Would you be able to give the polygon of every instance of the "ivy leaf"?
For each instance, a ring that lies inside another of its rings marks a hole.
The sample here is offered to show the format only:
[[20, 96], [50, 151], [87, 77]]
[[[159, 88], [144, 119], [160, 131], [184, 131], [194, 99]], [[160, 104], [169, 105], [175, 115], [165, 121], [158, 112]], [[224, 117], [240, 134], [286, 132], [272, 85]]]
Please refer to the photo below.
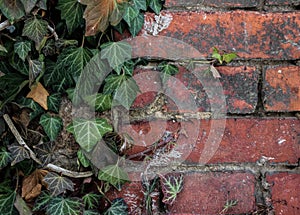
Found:
[[45, 65], [43, 61], [37, 60], [33, 60], [29, 59], [29, 77], [30, 83], [33, 83], [36, 77], [37, 78], [41, 73], [43, 74], [45, 69]]
[[102, 136], [106, 133], [112, 131], [112, 127], [111, 126], [106, 120], [107, 119], [96, 118], [95, 120], [83, 119], [78, 118], [78, 119], [73, 120], [72, 124], [67, 127], [67, 130], [75, 135], [76, 140], [82, 148], [88, 152], [92, 150], [99, 140], [101, 140]]
[[58, 3], [57, 10], [58, 8], [61, 12], [61, 18], [65, 20], [66, 20], [67, 27], [70, 34], [81, 24], [83, 15], [83, 6], [76, 0], [59, 0]]
[[44, 112], [43, 108], [37, 103], [32, 99], [27, 98], [23, 97], [17, 102], [20, 104], [33, 110], [30, 114], [30, 120], [31, 120], [38, 116], [42, 113]]
[[132, 36], [136, 36], [139, 33], [143, 26], [144, 22], [144, 15], [140, 13], [138, 16], [133, 19], [129, 27], [129, 30]]
[[145, 0], [133, 0], [134, 6], [138, 9], [145, 11], [147, 10], [147, 5]]
[[39, 122], [42, 126], [45, 132], [50, 139], [51, 141], [55, 140], [61, 130], [63, 125], [62, 120], [61, 118], [57, 117], [53, 117], [48, 114], [43, 114], [41, 117]]
[[84, 210], [83, 213], [83, 215], [99, 215], [99, 212], [98, 211], [88, 210]]
[[7, 151], [6, 150], [4, 147], [1, 147], [0, 152], [0, 170], [8, 165], [12, 158], [11, 159], [11, 154]]
[[25, 61], [25, 60], [28, 55], [29, 51], [31, 51], [31, 45], [30, 41], [23, 41], [19, 42], [16, 42], [14, 45], [14, 50], [23, 61]]
[[11, 215], [13, 214], [14, 204], [16, 196], [16, 191], [11, 192], [6, 194], [0, 194], [0, 207], [1, 215]]
[[47, 29], [48, 23], [44, 20], [40, 19], [35, 16], [34, 17], [26, 20], [25, 23], [23, 30], [22, 36], [26, 36], [32, 40], [36, 43], [36, 47], [38, 50], [39, 45], [47, 33]]
[[52, 159], [55, 153], [55, 145], [54, 141], [51, 141], [47, 142], [43, 142], [39, 144], [34, 147], [35, 151], [36, 152], [39, 159], [43, 162], [43, 166], [44, 166], [51, 162], [54, 159]]
[[52, 198], [52, 196], [48, 193], [50, 192], [42, 191], [41, 193], [36, 200], [33, 208], [33, 211], [45, 210], [48, 204]]
[[150, 2], [149, 7], [158, 15], [160, 12], [162, 8], [162, 1], [160, 0], [150, 0]]
[[163, 200], [164, 203], [169, 204], [173, 204], [178, 195], [181, 191], [183, 187], [183, 176], [176, 176], [170, 175], [170, 176], [163, 177], [165, 176], [161, 176], [162, 182], [162, 190], [164, 195]]
[[51, 199], [48, 206], [46, 210], [46, 214], [49, 215], [64, 215], [68, 214], [69, 215], [77, 215], [81, 214], [81, 210], [82, 204], [77, 200], [79, 199], [71, 198], [56, 197], [52, 199]]
[[139, 10], [133, 6], [130, 5], [126, 7], [125, 12], [123, 18], [127, 23], [129, 27], [130, 25], [131, 27], [131, 23], [133, 20], [134, 19], [139, 15]]
[[22, 4], [23, 3], [25, 10], [26, 14], [29, 14], [31, 11], [35, 6], [38, 0], [21, 0]]
[[8, 52], [6, 48], [2, 45], [0, 43], [0, 52], [4, 52], [7, 53]]
[[52, 172], [48, 172], [48, 173], [44, 178], [43, 180], [48, 184], [48, 189], [52, 195], [52, 196], [56, 196], [66, 191], [67, 190], [74, 191], [74, 186], [73, 182], [69, 179]]
[[94, 209], [98, 207], [98, 205], [99, 201], [102, 196], [98, 194], [90, 193], [85, 194], [82, 198], [82, 199], [86, 208], [90, 209]]
[[109, 95], [98, 93], [99, 94], [88, 96], [85, 99], [85, 100], [90, 106], [95, 107], [96, 111], [102, 112], [110, 109], [111, 107], [112, 102], [112, 98], [111, 95]]
[[99, 169], [98, 178], [100, 180], [105, 181], [109, 183], [115, 187], [116, 189], [120, 191], [122, 186], [125, 182], [130, 181], [128, 177], [128, 174], [118, 166], [118, 164], [114, 165], [109, 165], [100, 170]]
[[20, 0], [0, 0], [0, 9], [5, 16], [6, 17], [12, 22], [21, 18], [25, 15], [24, 7]]
[[235, 53], [227, 53], [222, 55], [223, 59], [226, 63], [229, 63], [237, 57], [237, 54]]
[[126, 42], [124, 42], [120, 41], [122, 42], [112, 42], [106, 43], [101, 46], [102, 50], [101, 51], [101, 59], [107, 59], [111, 67], [114, 68], [124, 63], [126, 60], [131, 59], [132, 48], [130, 44]]
[[128, 207], [124, 200], [125, 199], [119, 198], [113, 200], [111, 205], [104, 214], [105, 215], [126, 215], [128, 214], [127, 209], [128, 211]]
[[77, 153], [78, 160], [79, 160], [82, 165], [82, 166], [86, 168], [90, 166], [90, 162], [89, 159], [87, 159], [83, 152], [81, 151], [83, 150], [78, 150]]
[[158, 67], [162, 73], [161, 76], [162, 81], [165, 83], [169, 77], [178, 73], [179, 71], [178, 67], [174, 65], [170, 64], [166, 62], [163, 62], [159, 64]]
[[60, 105], [61, 101], [61, 94], [59, 93], [55, 93], [49, 96], [48, 97], [47, 99], [48, 109], [57, 113], [59, 112]]
[[8, 150], [10, 151], [13, 158], [13, 161], [11, 163], [12, 166], [26, 159], [29, 159], [30, 157], [29, 152], [22, 146], [16, 143], [17, 144], [13, 144], [8, 146]]
[[124, 75], [111, 75], [109, 76], [105, 79], [105, 83], [103, 91], [104, 94], [110, 94], [114, 92], [126, 79], [126, 76]]

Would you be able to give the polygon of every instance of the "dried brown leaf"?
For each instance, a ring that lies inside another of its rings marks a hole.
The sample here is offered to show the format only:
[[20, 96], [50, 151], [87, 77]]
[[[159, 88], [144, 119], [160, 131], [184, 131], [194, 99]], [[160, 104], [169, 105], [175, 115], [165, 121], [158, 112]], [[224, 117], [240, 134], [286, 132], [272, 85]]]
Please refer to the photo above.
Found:
[[[80, 4], [81, 3], [87, 6], [84, 12], [84, 17], [86, 21], [86, 30], [85, 34], [86, 36], [90, 36], [94, 35], [100, 31], [103, 32], [106, 30], [111, 20], [115, 20], [116, 19], [110, 16], [116, 16], [116, 14], [114, 13], [117, 8], [117, 4], [121, 4], [127, 0], [80, 0]], [[114, 21], [114, 24], [116, 24], [116, 21]]]
[[42, 107], [46, 110], [48, 110], [47, 102], [47, 98], [49, 95], [49, 94], [42, 84], [39, 82], [34, 86], [32, 86], [31, 90], [26, 97], [29, 98], [31, 98], [36, 102]]

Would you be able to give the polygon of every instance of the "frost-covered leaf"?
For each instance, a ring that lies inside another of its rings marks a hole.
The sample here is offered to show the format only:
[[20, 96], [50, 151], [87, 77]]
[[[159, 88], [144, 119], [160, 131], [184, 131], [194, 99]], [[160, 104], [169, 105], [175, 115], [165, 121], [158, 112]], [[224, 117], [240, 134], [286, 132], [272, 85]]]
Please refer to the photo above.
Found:
[[12, 191], [12, 192], [5, 194], [0, 194], [0, 207], [1, 215], [11, 215], [13, 214], [14, 204], [16, 196], [16, 191]]
[[107, 94], [103, 94], [99, 93], [98, 94], [89, 96], [86, 97], [85, 100], [90, 106], [95, 107], [95, 110], [101, 112], [111, 109], [112, 99], [111, 95]]
[[98, 178], [100, 180], [105, 181], [109, 183], [114, 186], [114, 187], [120, 191], [122, 186], [124, 183], [129, 181], [128, 175], [127, 172], [126, 172], [116, 164], [117, 165], [109, 165], [100, 170], [99, 169]]
[[73, 198], [53, 197], [55, 198], [52, 198], [47, 207], [46, 212], [47, 215], [77, 215], [81, 214], [82, 206], [81, 202], [77, 199]]
[[132, 48], [130, 44], [126, 42], [120, 41], [122, 42], [112, 42], [106, 43], [101, 46], [102, 50], [101, 51], [101, 58], [103, 59], [107, 59], [111, 67], [114, 68], [124, 63], [126, 60], [131, 59], [132, 52]]
[[178, 195], [181, 191], [183, 187], [183, 175], [179, 176], [170, 175], [165, 177], [163, 176], [161, 176], [162, 182], [162, 190], [164, 195], [163, 200], [164, 203], [169, 204], [173, 204]]
[[78, 150], [77, 153], [78, 160], [79, 160], [82, 165], [82, 166], [86, 168], [90, 166], [90, 162], [88, 158], [86, 157], [82, 151], [83, 150]]
[[2, 45], [0, 43], [0, 52], [4, 52], [7, 53], [7, 49]]
[[59, 112], [60, 105], [61, 101], [61, 94], [59, 93], [55, 93], [49, 96], [48, 97], [47, 103], [48, 105], [48, 109], [57, 113]]
[[167, 81], [170, 76], [177, 74], [179, 70], [177, 66], [164, 62], [163, 62], [159, 64], [158, 67], [162, 73], [161, 74], [161, 78], [164, 83]]
[[150, 0], [150, 2], [149, 7], [157, 14], [159, 14], [162, 8], [162, 1], [160, 0]]
[[8, 165], [12, 158], [11, 157], [11, 153], [10, 153], [7, 151], [6, 150], [4, 147], [1, 147], [0, 152], [0, 170]]
[[147, 10], [147, 5], [145, 0], [133, 0], [134, 6], [138, 9], [145, 11]]
[[11, 21], [13, 21], [17, 20], [21, 18], [25, 15], [24, 7], [20, 0], [0, 0], [0, 9], [5, 16]]
[[14, 45], [14, 50], [23, 61], [25, 61], [25, 60], [28, 55], [29, 51], [31, 51], [31, 45], [30, 41], [19, 41], [21, 42], [16, 42]]
[[45, 181], [48, 185], [48, 189], [52, 195], [52, 196], [56, 196], [66, 191], [67, 190], [74, 191], [74, 185], [72, 181], [70, 179], [52, 172], [48, 172], [46, 176], [44, 178], [44, 183]]
[[63, 125], [62, 120], [60, 117], [53, 117], [48, 114], [43, 114], [40, 119], [40, 122], [39, 122], [42, 126], [45, 132], [50, 139], [51, 141], [55, 140], [61, 130]]
[[52, 198], [52, 196], [48, 193], [50, 192], [43, 191], [42, 192], [38, 197], [35, 202], [33, 209], [33, 211], [45, 210], [48, 204]]
[[48, 24], [47, 21], [40, 19], [35, 16], [34, 17], [26, 20], [25, 23], [23, 30], [22, 36], [26, 36], [32, 40], [36, 43], [36, 47], [39, 47], [39, 45], [47, 33], [47, 28]]
[[73, 120], [72, 124], [68, 126], [67, 130], [75, 135], [76, 140], [82, 148], [88, 152], [92, 150], [99, 140], [101, 140], [102, 136], [106, 133], [110, 131], [112, 131], [112, 127], [106, 120], [106, 119], [97, 118], [94, 120], [82, 119], [78, 118]]
[[139, 33], [143, 26], [144, 22], [144, 15], [140, 13], [139, 15], [132, 20], [130, 26], [129, 25], [129, 30], [132, 36], [136, 36]]
[[136, 18], [139, 14], [139, 10], [133, 6], [132, 5], [128, 5], [125, 10], [125, 12], [123, 16], [123, 18], [127, 23], [130, 27], [131, 25], [132, 20]]
[[118, 198], [113, 200], [110, 207], [105, 211], [104, 215], [127, 215], [128, 213], [128, 207], [125, 201], [122, 198]]
[[69, 33], [71, 33], [81, 24], [83, 15], [83, 6], [76, 0], [59, 0], [58, 3], [57, 10], [58, 8], [61, 12], [61, 18], [65, 20], [66, 20], [66, 22]]
[[11, 153], [13, 160], [11, 163], [12, 166], [24, 160], [25, 159], [29, 159], [30, 157], [29, 152], [22, 146], [16, 143], [11, 145], [10, 146], [9, 144], [8, 149]]
[[82, 198], [82, 199], [86, 208], [90, 209], [94, 209], [98, 207], [100, 199], [102, 196], [98, 194], [92, 193], [89, 193], [85, 194]]

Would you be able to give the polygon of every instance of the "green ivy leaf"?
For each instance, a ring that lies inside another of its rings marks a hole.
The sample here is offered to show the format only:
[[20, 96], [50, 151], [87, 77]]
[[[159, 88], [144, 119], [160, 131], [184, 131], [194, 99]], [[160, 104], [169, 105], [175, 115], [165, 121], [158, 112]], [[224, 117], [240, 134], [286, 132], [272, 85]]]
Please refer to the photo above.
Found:
[[237, 54], [235, 53], [227, 53], [222, 55], [223, 60], [227, 63], [229, 63], [237, 57]]
[[169, 77], [178, 73], [179, 71], [178, 67], [174, 65], [170, 64], [166, 62], [163, 62], [158, 65], [159, 70], [162, 72], [161, 77], [162, 81], [165, 83]]
[[101, 195], [92, 193], [89, 193], [85, 194], [82, 198], [82, 199], [86, 208], [91, 209], [96, 209], [98, 207], [100, 198], [102, 197]]
[[26, 159], [29, 159], [30, 157], [29, 152], [22, 146], [16, 143], [8, 146], [8, 150], [10, 151], [13, 158], [13, 161], [11, 163], [12, 166]]
[[105, 181], [109, 183], [115, 187], [116, 189], [120, 191], [123, 184], [126, 182], [130, 181], [128, 177], [128, 174], [118, 166], [118, 164], [114, 165], [109, 165], [100, 170], [99, 169], [98, 178], [100, 180]]
[[47, 33], [47, 29], [48, 23], [44, 20], [40, 19], [35, 16], [34, 17], [26, 20], [25, 23], [23, 30], [22, 36], [26, 36], [32, 40], [36, 43], [36, 48], [40, 46], [39, 45]]
[[111, 95], [104, 94], [98, 93], [99, 94], [88, 96], [85, 99], [85, 100], [90, 106], [95, 107], [96, 111], [102, 112], [110, 109], [111, 107], [112, 102], [112, 98]]
[[133, 60], [129, 60], [125, 62], [123, 63], [125, 64], [120, 65], [114, 69], [118, 75], [121, 75], [121, 72], [123, 72], [127, 75], [132, 76], [134, 71], [134, 68], [136, 64]]
[[86, 168], [90, 166], [90, 162], [88, 158], [87, 160], [87, 157], [83, 154], [82, 150], [78, 150], [77, 153], [78, 160], [79, 160], [82, 165], [82, 166]]
[[28, 55], [29, 51], [31, 51], [31, 45], [30, 41], [23, 41], [19, 42], [16, 42], [14, 45], [14, 50], [23, 61], [25, 61], [25, 60]]
[[140, 13], [138, 16], [133, 19], [130, 26], [129, 25], [129, 30], [132, 36], [136, 36], [139, 33], [143, 26], [144, 22], [144, 15]]
[[84, 210], [83, 213], [83, 215], [99, 215], [99, 212], [98, 211], [88, 210]]
[[14, 204], [16, 196], [16, 191], [11, 192], [6, 194], [0, 194], [0, 207], [1, 215], [11, 215], [13, 214]]
[[105, 80], [105, 83], [103, 91], [104, 94], [110, 94], [114, 92], [127, 78], [125, 75], [112, 75], [108, 76]]
[[131, 59], [132, 48], [130, 44], [126, 42], [120, 41], [122, 42], [112, 42], [106, 43], [101, 46], [102, 50], [101, 51], [101, 59], [107, 59], [111, 67], [114, 68], [124, 63], [126, 60]]
[[61, 130], [63, 125], [62, 120], [61, 118], [57, 117], [53, 117], [48, 114], [43, 114], [41, 117], [39, 122], [42, 126], [45, 132], [50, 139], [51, 141], [55, 140]]
[[59, 0], [58, 3], [57, 10], [58, 8], [61, 12], [61, 18], [65, 20], [66, 20], [67, 27], [70, 34], [82, 23], [83, 19], [82, 20], [83, 14], [83, 5], [82, 5], [76, 0]]
[[82, 206], [78, 199], [72, 198], [71, 198], [56, 197], [51, 199], [48, 206], [47, 207], [46, 214], [49, 215], [77, 215], [81, 214]]
[[162, 1], [160, 0], [150, 0], [150, 2], [149, 7], [158, 15], [160, 12], [162, 8]]
[[145, 11], [147, 10], [147, 5], [145, 0], [133, 0], [134, 6], [138, 9]]
[[46, 176], [45, 176], [43, 180], [48, 184], [48, 189], [50, 192], [52, 196], [56, 196], [66, 191], [67, 190], [74, 191], [74, 186], [73, 182], [69, 179], [67, 178], [52, 172], [48, 172]]
[[128, 26], [131, 26], [131, 24], [134, 18], [135, 19], [139, 14], [139, 10], [133, 6], [132, 5], [128, 5], [126, 8], [125, 12], [123, 16], [123, 19], [127, 22]]
[[4, 147], [1, 147], [0, 150], [0, 170], [8, 165], [12, 158], [11, 157], [11, 153], [10, 153], [7, 151], [6, 150]]
[[7, 53], [8, 52], [6, 48], [2, 45], [0, 43], [0, 52], [4, 52]]
[[57, 113], [59, 112], [60, 105], [61, 101], [61, 94], [59, 93], [55, 93], [53, 94], [49, 96], [48, 95], [47, 101], [48, 109]]
[[21, 0], [0, 0], [0, 9], [5, 16], [6, 17], [12, 22], [21, 18], [24, 16], [25, 16], [24, 6], [23, 5], [20, 1]]
[[45, 210], [47, 206], [52, 198], [52, 196], [48, 193], [50, 192], [42, 191], [41, 193], [36, 200], [33, 208], [33, 211], [36, 211]]
[[82, 119], [78, 118], [73, 120], [72, 124], [67, 127], [67, 130], [75, 135], [76, 140], [82, 148], [88, 152], [92, 150], [99, 140], [101, 140], [102, 136], [106, 133], [113, 130], [112, 129], [111, 125], [106, 121], [106, 119], [97, 118], [94, 120]]
[[29, 59], [29, 79], [32, 84], [36, 78], [41, 74], [43, 74], [45, 69], [45, 65], [43, 61], [37, 60], [33, 60]]
[[30, 120], [31, 120], [43, 113], [44, 113], [44, 109], [37, 103], [33, 100], [28, 98], [22, 97], [21, 97], [19, 101], [18, 99], [18, 103], [33, 110], [30, 114]]
[[125, 199], [119, 198], [113, 200], [111, 205], [104, 214], [105, 215], [127, 215], [128, 213], [128, 207], [124, 200]]

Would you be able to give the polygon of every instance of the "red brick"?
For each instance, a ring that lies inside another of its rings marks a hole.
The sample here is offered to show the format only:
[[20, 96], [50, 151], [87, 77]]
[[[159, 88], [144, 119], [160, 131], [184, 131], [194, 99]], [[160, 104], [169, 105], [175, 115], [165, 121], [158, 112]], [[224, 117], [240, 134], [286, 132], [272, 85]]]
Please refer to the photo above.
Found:
[[265, 72], [263, 92], [264, 92], [264, 106], [267, 111], [300, 111], [300, 66], [276, 66], [274, 67], [267, 67]]
[[166, 0], [165, 5], [165, 7], [184, 6], [196, 6], [201, 5], [201, 6], [220, 7], [255, 7], [258, 5], [259, 1], [257, 0], [246, 0], [248, 1], [242, 0], [204, 0], [206, 1], [192, 0], [187, 1], [181, 0]]
[[244, 173], [206, 173], [202, 174], [196, 173], [192, 173], [184, 175], [184, 183], [183, 190], [179, 194], [173, 205], [167, 207], [171, 214], [219, 214], [222, 210], [227, 200], [237, 200], [238, 204], [227, 212], [233, 214], [241, 214], [248, 213], [254, 210], [255, 206], [254, 185], [255, 180], [252, 174]]
[[[134, 56], [150, 56], [175, 57], [170, 53], [175, 52], [178, 58], [189, 58], [190, 56], [207, 57], [211, 55], [213, 46], [223, 50], [230, 52], [235, 50], [239, 57], [249, 59], [253, 58], [272, 59], [300, 59], [300, 50], [297, 44], [299, 40], [300, 28], [300, 13], [296, 12], [278, 13], [265, 13], [245, 11], [219, 12], [200, 12], [164, 12], [163, 15], [171, 15], [173, 19], [167, 29], [161, 31], [158, 35], [174, 38], [179, 41], [177, 45], [172, 42], [169, 43], [165, 38], [155, 37], [148, 37], [146, 36], [135, 38], [132, 43]], [[189, 44], [199, 51], [199, 53], [191, 49], [187, 50], [178, 48], [183, 46], [182, 42]], [[145, 18], [151, 20], [152, 14], [147, 14]]]
[[[296, 163], [300, 157], [300, 121], [296, 119], [273, 119], [251, 118], [238, 118], [236, 119], [227, 119], [226, 125], [222, 139], [216, 151], [208, 162], [209, 163], [223, 163], [254, 162], [258, 160], [263, 156], [274, 158], [270, 162], [283, 162]], [[187, 159], [187, 162], [199, 162], [204, 146], [207, 147], [211, 144], [206, 141], [211, 128], [211, 121], [207, 121], [203, 120], [199, 129], [199, 136], [198, 141]], [[194, 129], [193, 125], [190, 125], [190, 129]]]
[[300, 214], [300, 174], [286, 173], [280, 173], [278, 174], [268, 175], [267, 178], [268, 183], [272, 184], [271, 191], [272, 198], [272, 202], [275, 212], [276, 215], [292, 215]]
[[264, 4], [269, 5], [299, 5], [300, 3], [300, 1], [298, 0], [266, 0], [266, 3]]

